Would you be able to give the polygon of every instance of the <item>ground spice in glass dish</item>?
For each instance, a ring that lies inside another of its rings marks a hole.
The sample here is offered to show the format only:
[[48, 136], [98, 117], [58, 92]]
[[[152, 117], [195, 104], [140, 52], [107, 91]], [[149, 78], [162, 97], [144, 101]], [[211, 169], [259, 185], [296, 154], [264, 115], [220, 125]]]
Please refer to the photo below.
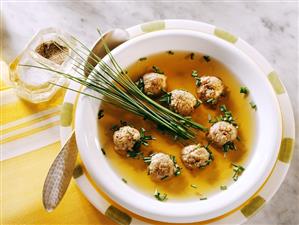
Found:
[[69, 49], [66, 47], [59, 44], [55, 41], [48, 41], [42, 43], [36, 47], [35, 52], [36, 52], [43, 57], [52, 61], [57, 64], [61, 65], [64, 61], [69, 52]]

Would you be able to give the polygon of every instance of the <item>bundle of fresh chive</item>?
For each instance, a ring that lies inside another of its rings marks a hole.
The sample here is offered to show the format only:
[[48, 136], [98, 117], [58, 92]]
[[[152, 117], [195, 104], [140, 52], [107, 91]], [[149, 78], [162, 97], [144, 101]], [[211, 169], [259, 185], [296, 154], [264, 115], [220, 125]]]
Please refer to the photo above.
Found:
[[[159, 104], [150, 98], [141, 91], [126, 72], [121, 68], [105, 43], [104, 46], [110, 61], [110, 65], [109, 65], [91, 51], [80, 41], [73, 37], [79, 44], [80, 48], [73, 49], [67, 41], [61, 39], [61, 41], [75, 53], [76, 57], [73, 57], [76, 75], [67, 74], [60, 71], [54, 70], [39, 62], [40, 66], [23, 65], [51, 71], [63, 76], [88, 88], [100, 94], [101, 97], [95, 96], [86, 91], [82, 92], [65, 87], [64, 88], [92, 97], [122, 108], [146, 119], [155, 122], [159, 127], [173, 135], [185, 139], [191, 139], [195, 138], [195, 129], [206, 131], [205, 127], [195, 122], [189, 117], [184, 117]], [[89, 77], [84, 76], [84, 67], [89, 73]], [[86, 59], [88, 56], [94, 63], [89, 63]], [[99, 65], [94, 67], [93, 64]]]

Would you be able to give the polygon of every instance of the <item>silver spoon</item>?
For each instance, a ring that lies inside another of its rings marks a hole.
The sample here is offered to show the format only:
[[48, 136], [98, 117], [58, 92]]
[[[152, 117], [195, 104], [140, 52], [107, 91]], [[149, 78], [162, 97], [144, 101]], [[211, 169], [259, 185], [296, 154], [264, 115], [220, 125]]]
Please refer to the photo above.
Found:
[[[53, 210], [57, 207], [64, 195], [68, 187], [72, 177], [78, 153], [75, 135], [75, 131], [73, 130], [70, 136], [62, 147], [59, 153], [52, 164], [48, 172], [46, 179], [44, 183], [42, 196], [44, 208], [49, 212]], [[129, 39], [129, 35], [127, 31], [122, 29], [115, 29], [105, 33], [101, 39], [99, 39], [92, 50], [93, 53], [102, 59], [106, 55], [106, 51], [103, 47], [105, 42], [110, 50], [125, 42]], [[95, 66], [96, 62], [92, 60], [93, 54], [90, 54], [87, 60], [87, 62]], [[86, 77], [91, 72], [85, 67], [84, 73]]]
[[78, 153], [76, 142], [75, 133], [73, 130], [70, 136], [62, 147], [59, 153], [52, 164], [48, 172], [43, 188], [43, 204], [45, 209], [49, 212], [56, 208], [60, 201], [63, 197], [69, 185], [73, 172]]

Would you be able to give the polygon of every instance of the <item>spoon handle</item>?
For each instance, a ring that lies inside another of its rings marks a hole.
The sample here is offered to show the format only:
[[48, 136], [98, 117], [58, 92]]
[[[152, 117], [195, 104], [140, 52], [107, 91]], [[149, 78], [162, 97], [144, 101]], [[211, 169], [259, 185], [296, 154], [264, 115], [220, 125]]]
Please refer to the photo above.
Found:
[[43, 188], [43, 193], [42, 195], [44, 208], [49, 212], [55, 209], [60, 202], [64, 195], [67, 189], [69, 184], [72, 177], [78, 153], [75, 135], [75, 131], [72, 131], [70, 136], [62, 147], [59, 153], [52, 164], [45, 180]]

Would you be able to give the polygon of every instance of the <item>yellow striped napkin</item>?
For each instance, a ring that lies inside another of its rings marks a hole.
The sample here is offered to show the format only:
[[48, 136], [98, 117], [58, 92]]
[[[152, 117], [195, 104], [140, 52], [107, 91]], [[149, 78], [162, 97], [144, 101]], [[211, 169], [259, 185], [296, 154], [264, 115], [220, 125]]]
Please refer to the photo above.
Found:
[[[80, 192], [73, 180], [62, 202], [54, 212], [48, 213], [43, 209], [42, 200], [42, 191], [43, 183], [50, 165], [54, 159], [60, 148], [59, 125], [59, 120], [60, 106], [63, 100], [64, 90], [60, 90], [49, 102], [38, 104], [33, 104], [20, 99], [15, 94], [13, 89], [6, 86], [2, 80], [0, 81], [1, 107], [0, 128], [1, 162], [1, 189], [0, 193], [1, 211], [1, 224], [106, 224], [115, 224], [96, 210], [85, 198]], [[6, 65], [1, 61], [1, 78], [5, 77]]]

